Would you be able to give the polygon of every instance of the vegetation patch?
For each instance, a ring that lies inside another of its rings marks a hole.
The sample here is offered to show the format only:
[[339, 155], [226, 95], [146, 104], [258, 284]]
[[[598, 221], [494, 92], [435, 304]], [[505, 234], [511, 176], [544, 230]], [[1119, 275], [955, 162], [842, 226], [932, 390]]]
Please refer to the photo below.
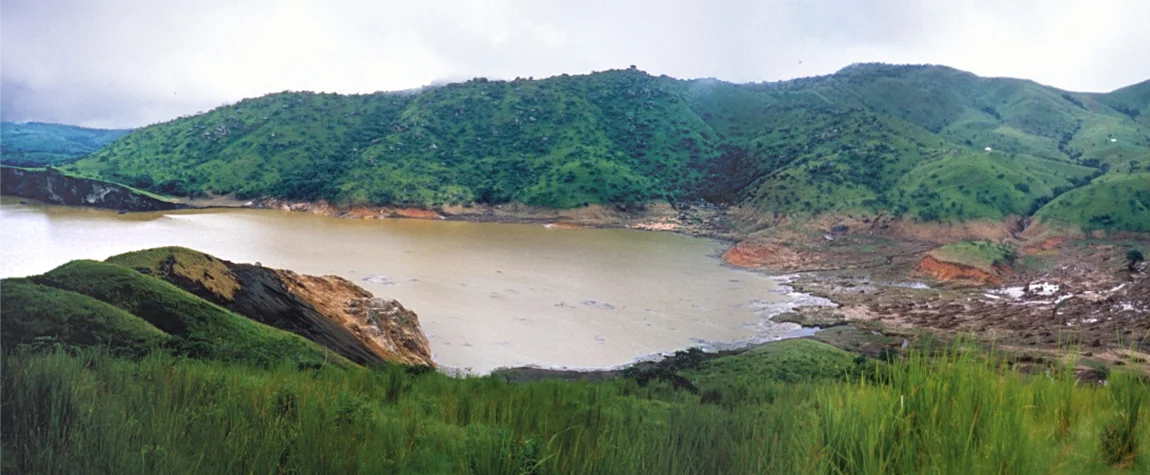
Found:
[[939, 261], [963, 265], [977, 269], [987, 273], [996, 274], [1000, 273], [1012, 266], [1018, 256], [1017, 252], [1011, 244], [988, 241], [964, 241], [943, 246], [930, 251], [928, 255]]
[[751, 380], [769, 380], [787, 382], [802, 382], [823, 379], [840, 379], [851, 373], [855, 366], [855, 355], [821, 342], [808, 339], [792, 339], [766, 344], [739, 354], [707, 361], [687, 373], [688, 377], [700, 387], [707, 388], [722, 384], [744, 384]]
[[169, 281], [180, 280], [183, 288], [192, 287], [201, 288], [222, 300], [228, 301], [233, 299], [240, 286], [235, 276], [224, 261], [207, 254], [187, 248], [173, 246], [149, 249], [121, 254], [108, 258], [105, 262], [125, 267]]

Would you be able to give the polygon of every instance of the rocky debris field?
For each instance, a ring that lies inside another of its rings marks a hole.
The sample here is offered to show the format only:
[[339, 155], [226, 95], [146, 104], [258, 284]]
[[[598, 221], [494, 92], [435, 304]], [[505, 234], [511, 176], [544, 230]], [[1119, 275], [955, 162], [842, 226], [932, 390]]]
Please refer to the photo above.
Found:
[[944, 273], [923, 271], [934, 243], [869, 235], [841, 235], [815, 239], [790, 230], [734, 246], [723, 256], [730, 264], [774, 274], [785, 272], [795, 290], [830, 299], [836, 305], [802, 307], [775, 317], [775, 321], [790, 322], [823, 329], [815, 337], [849, 349], [875, 354], [874, 345], [897, 349], [924, 338], [961, 338], [984, 342], [1006, 351], [1053, 356], [1077, 355], [1082, 365], [1135, 365], [1150, 370], [1146, 363], [1150, 345], [1150, 268], [1143, 262], [1130, 272], [1124, 255], [1131, 246], [1147, 247], [1143, 241], [1048, 240], [1036, 245], [1018, 245], [1019, 255], [1012, 266], [993, 279], [966, 278], [965, 273]]

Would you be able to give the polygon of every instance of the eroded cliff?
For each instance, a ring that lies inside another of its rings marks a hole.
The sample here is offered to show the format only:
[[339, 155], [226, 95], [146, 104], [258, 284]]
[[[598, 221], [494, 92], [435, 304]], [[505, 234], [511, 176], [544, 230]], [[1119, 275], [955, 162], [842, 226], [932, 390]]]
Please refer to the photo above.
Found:
[[418, 316], [394, 300], [374, 297], [371, 293], [341, 277], [302, 275], [289, 270], [273, 269], [259, 265], [231, 263], [187, 248], [167, 247], [133, 252], [112, 257], [107, 262], [129, 267], [172, 283], [200, 297], [259, 322], [301, 335], [357, 363], [388, 362], [415, 365], [434, 366], [428, 341], [420, 327]]

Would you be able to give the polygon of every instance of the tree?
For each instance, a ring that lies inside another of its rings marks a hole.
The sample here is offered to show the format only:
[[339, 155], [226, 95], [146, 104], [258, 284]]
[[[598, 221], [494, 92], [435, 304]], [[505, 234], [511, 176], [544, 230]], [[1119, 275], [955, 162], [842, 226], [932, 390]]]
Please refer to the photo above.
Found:
[[1126, 256], [1128, 267], [1129, 272], [1137, 272], [1137, 264], [1144, 261], [1144, 257], [1141, 251], [1137, 249], [1132, 248], [1127, 252]]

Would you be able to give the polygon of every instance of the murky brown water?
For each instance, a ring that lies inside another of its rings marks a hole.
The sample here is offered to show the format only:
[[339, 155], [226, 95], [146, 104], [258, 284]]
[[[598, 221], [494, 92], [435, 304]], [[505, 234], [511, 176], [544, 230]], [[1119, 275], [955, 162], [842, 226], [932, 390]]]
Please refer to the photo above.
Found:
[[532, 364], [543, 366], [599, 367], [623, 364], [642, 355], [682, 348], [701, 341], [718, 342], [773, 338], [794, 329], [794, 325], [765, 322], [763, 310], [787, 298], [771, 278], [722, 266], [716, 255], [722, 246], [717, 242], [658, 232], [588, 229], [549, 229], [536, 225], [497, 224], [412, 220], [344, 220], [309, 214], [266, 210], [217, 210], [120, 215], [105, 210], [21, 204], [8, 196], [0, 200], [0, 277], [40, 274], [73, 259], [102, 259], [121, 252], [168, 245], [188, 246], [235, 262], [255, 262], [311, 274], [334, 274], [348, 278], [380, 296], [394, 298], [418, 313], [438, 363], [483, 372], [496, 367]]

